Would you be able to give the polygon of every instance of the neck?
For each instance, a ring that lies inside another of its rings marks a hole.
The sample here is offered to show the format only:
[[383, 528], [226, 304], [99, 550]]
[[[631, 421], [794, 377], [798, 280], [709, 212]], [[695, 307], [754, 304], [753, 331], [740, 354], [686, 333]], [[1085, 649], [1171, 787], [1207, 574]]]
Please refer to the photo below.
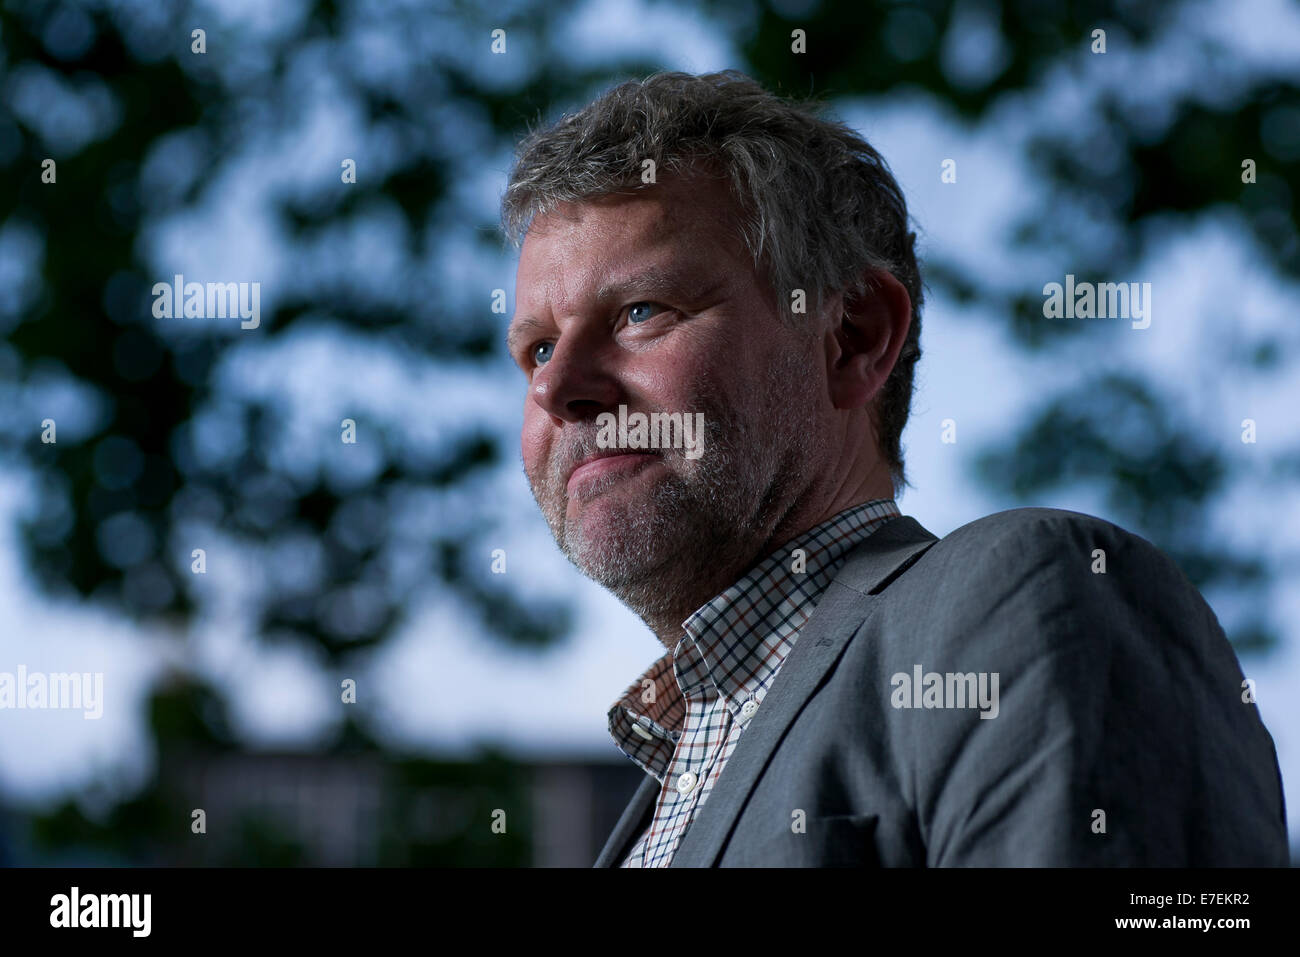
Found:
[[859, 481], [845, 481], [813, 503], [807, 496], [795, 503], [768, 525], [769, 531], [745, 537], [729, 549], [698, 548], [689, 560], [676, 562], [652, 576], [653, 584], [636, 589], [636, 593], [619, 596], [646, 624], [668, 651], [673, 651], [683, 635], [682, 623], [701, 607], [738, 581], [749, 570], [783, 546], [844, 511], [867, 502], [895, 497], [888, 468], [879, 462], [877, 467]]

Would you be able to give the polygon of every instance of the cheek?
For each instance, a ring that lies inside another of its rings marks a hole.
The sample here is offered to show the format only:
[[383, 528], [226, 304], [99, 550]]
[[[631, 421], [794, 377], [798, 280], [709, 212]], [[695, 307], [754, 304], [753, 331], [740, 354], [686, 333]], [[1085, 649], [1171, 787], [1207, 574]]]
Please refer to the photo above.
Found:
[[521, 450], [525, 470], [530, 475], [535, 475], [537, 471], [545, 466], [549, 452], [549, 439], [551, 430], [547, 415], [532, 402], [528, 402], [525, 407], [521, 432]]
[[675, 388], [682, 394], [707, 395], [713, 404], [737, 410], [756, 405], [765, 399], [761, 392], [767, 380], [766, 372], [767, 364], [761, 350], [751, 342], [737, 341], [719, 336], [704, 339], [690, 352], [681, 356], [673, 372]]
[[653, 407], [670, 411], [687, 411], [692, 398], [703, 392], [713, 393], [721, 389], [727, 396], [734, 395], [733, 380], [743, 381], [751, 377], [751, 360], [722, 336], [714, 334], [688, 333], [684, 334], [668, 348], [655, 351], [633, 366], [629, 376]]

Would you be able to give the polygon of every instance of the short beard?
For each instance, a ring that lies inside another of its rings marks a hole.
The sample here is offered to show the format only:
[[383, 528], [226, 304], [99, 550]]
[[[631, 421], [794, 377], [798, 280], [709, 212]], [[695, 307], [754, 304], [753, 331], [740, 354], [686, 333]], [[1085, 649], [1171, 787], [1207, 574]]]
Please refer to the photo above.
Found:
[[[813, 454], [814, 396], [800, 387], [808, 378], [807, 359], [788, 353], [779, 368], [773, 369], [768, 382], [754, 384], [764, 404], [743, 417], [716, 400], [717, 392], [705, 385], [692, 412], [705, 412], [705, 434], [702, 457], [688, 461], [680, 449], [662, 451], [662, 463], [670, 473], [656, 480], [646, 502], [603, 505], [599, 529], [584, 530], [581, 519], [568, 521], [563, 468], [573, 457], [554, 454], [547, 487], [541, 491], [530, 476], [530, 485], [560, 549], [581, 572], [609, 590], [659, 633], [674, 629], [691, 613], [730, 584], [765, 554], [772, 534], [812, 484], [816, 466]], [[590, 483], [584, 495], [590, 501], [626, 479], [616, 475]]]

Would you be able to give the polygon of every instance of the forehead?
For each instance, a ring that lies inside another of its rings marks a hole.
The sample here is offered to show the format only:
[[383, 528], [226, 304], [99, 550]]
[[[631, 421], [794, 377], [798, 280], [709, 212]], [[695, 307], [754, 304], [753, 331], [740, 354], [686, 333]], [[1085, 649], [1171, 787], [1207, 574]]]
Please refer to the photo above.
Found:
[[562, 299], [597, 289], [612, 276], [658, 267], [733, 268], [746, 256], [736, 229], [737, 211], [724, 180], [698, 178], [665, 180], [653, 187], [564, 204], [533, 220], [521, 250], [516, 289], [518, 300]]

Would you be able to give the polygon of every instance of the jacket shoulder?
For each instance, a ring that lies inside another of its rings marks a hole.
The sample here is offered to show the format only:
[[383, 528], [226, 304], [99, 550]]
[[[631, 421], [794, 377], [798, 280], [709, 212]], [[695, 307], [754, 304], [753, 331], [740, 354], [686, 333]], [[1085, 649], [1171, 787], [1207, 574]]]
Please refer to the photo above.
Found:
[[1005, 574], [1017, 567], [1062, 568], [1074, 575], [1083, 563], [1090, 567], [1099, 557], [1106, 565], [1117, 559], [1131, 570], [1141, 569], [1144, 574], [1180, 588], [1193, 587], [1170, 557], [1146, 538], [1104, 519], [1076, 511], [1043, 507], [1021, 507], [994, 513], [957, 528], [936, 542], [925, 558], [932, 571], [943, 570], [946, 577], [980, 577], [987, 574]]
[[1085, 533], [1116, 539], [1132, 540], [1152, 548], [1152, 544], [1134, 533], [1104, 519], [1076, 511], [1044, 507], [1020, 507], [994, 513], [963, 525], [942, 538], [940, 543], [953, 547], [987, 547], [1001, 541], [1027, 541], [1035, 539], [1057, 540], [1074, 534]]

